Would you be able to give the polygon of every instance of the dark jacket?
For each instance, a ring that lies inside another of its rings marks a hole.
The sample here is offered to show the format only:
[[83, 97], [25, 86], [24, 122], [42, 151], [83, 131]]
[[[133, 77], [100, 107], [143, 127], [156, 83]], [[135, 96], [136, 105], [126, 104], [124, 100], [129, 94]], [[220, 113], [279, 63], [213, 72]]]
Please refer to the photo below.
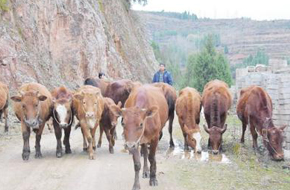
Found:
[[[173, 84], [171, 73], [165, 70], [163, 74], [163, 82], [168, 84], [171, 85]], [[153, 82], [154, 83], [159, 82], [160, 75], [160, 71], [159, 71], [155, 73], [153, 79], [152, 83]]]

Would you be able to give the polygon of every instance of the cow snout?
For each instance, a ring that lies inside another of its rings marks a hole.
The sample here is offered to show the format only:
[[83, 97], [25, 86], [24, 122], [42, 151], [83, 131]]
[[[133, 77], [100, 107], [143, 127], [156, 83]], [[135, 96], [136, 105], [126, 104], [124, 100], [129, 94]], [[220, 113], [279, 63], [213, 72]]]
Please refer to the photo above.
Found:
[[86, 112], [85, 116], [88, 118], [90, 118], [94, 117], [94, 112]]
[[219, 150], [212, 150], [213, 154], [216, 155], [219, 153]]
[[39, 123], [36, 119], [34, 120], [26, 120], [25, 122], [27, 126], [32, 128], [35, 129], [39, 128]]
[[274, 160], [277, 161], [283, 161], [284, 159], [284, 155], [282, 154], [278, 154], [274, 155]]
[[131, 149], [133, 149], [137, 148], [137, 144], [134, 142], [126, 142], [125, 146], [130, 150]]
[[111, 122], [111, 123], [112, 126], [116, 126], [118, 124], [115, 122]]
[[65, 128], [69, 125], [65, 123], [61, 123], [60, 126], [61, 128]]

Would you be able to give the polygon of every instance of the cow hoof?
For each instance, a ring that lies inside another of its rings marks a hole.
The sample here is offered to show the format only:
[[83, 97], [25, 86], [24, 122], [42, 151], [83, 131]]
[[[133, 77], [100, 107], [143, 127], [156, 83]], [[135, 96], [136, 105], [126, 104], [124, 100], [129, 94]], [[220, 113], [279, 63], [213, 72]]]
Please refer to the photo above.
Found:
[[112, 154], [114, 154], [114, 149], [113, 148], [109, 148], [109, 152]]
[[101, 144], [99, 142], [97, 145], [97, 148], [100, 148], [101, 146]]
[[86, 153], [87, 149], [88, 148], [83, 148], [83, 152], [84, 150]]
[[133, 186], [132, 190], [140, 190], [141, 188], [140, 189], [140, 184], [137, 184]]
[[95, 147], [94, 145], [93, 150], [96, 150], [96, 146]]
[[39, 159], [37, 158], [42, 158], [42, 156], [41, 152], [36, 152], [35, 157], [35, 158]]
[[22, 156], [23, 160], [29, 160], [30, 153], [28, 152], [24, 152], [23, 154], [22, 152]]
[[158, 182], [157, 179], [150, 179], [149, 184], [151, 186], [158, 186]]
[[61, 158], [62, 156], [62, 152], [56, 152], [56, 156], [57, 158]]
[[144, 172], [143, 173], [143, 178], [149, 178], [150, 174], [150, 172], [148, 171]]
[[67, 154], [71, 154], [72, 153], [71, 149], [66, 149], [65, 152]]

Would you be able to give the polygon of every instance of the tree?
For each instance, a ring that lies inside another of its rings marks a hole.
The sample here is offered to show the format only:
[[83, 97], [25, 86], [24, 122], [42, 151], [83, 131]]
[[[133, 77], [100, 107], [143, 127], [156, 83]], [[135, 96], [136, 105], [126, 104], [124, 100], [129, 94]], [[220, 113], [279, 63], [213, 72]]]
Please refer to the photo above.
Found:
[[188, 59], [186, 70], [185, 78], [186, 78], [185, 86], [191, 86], [195, 88], [202, 93], [204, 87], [206, 83], [212, 80], [217, 79], [221, 80], [225, 82], [229, 85], [232, 85], [232, 80], [228, 61], [223, 54], [216, 52], [212, 36], [207, 36], [204, 46], [203, 50], [199, 53], [195, 55], [190, 55]]

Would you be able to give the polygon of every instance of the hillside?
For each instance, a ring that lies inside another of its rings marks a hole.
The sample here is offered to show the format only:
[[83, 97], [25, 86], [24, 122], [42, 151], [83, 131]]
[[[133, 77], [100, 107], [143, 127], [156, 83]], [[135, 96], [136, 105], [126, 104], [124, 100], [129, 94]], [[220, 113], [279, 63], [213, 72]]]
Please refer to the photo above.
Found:
[[135, 12], [129, 10], [125, 0], [89, 0], [85, 1], [77, 0], [66, 1], [34, 0], [9, 0], [6, 9], [0, 8], [0, 81], [4, 81], [13, 89], [25, 82], [36, 81], [51, 87], [63, 84], [74, 87], [82, 84], [85, 77], [95, 76], [101, 71], [105, 72], [111, 79], [126, 78], [144, 81], [151, 79], [152, 72], [156, 69], [156, 63], [152, 49], [150, 46], [143, 29], [139, 23], [139, 19]]
[[174, 18], [165, 15], [155, 14], [148, 12], [137, 12], [142, 18], [151, 37], [151, 40], [155, 41], [161, 45], [161, 48], [172, 43], [179, 42], [183, 44], [186, 51], [197, 51], [197, 49], [189, 45], [191, 42], [195, 43], [207, 34], [215, 34], [218, 38], [219, 42], [218, 47], [221, 51], [227, 46], [228, 51], [227, 56], [229, 59], [231, 64], [236, 64], [241, 63], [243, 59], [247, 57], [251, 54], [254, 55], [259, 50], [263, 51], [271, 58], [286, 58], [290, 57], [290, 21], [286, 20], [264, 21], [256, 21], [244, 18], [245, 19], [207, 19], [187, 20]]

